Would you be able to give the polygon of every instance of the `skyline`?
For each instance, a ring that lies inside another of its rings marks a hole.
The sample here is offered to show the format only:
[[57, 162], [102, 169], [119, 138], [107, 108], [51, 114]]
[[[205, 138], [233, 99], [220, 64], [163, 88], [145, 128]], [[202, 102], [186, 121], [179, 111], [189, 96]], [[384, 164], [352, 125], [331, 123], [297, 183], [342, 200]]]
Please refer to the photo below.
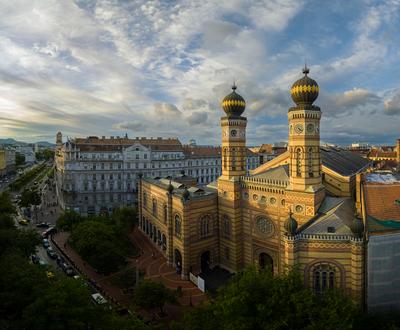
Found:
[[24, 141], [54, 140], [57, 130], [65, 136], [113, 135], [178, 137], [184, 144], [193, 137], [199, 144], [220, 144], [219, 118], [224, 115], [220, 103], [234, 80], [247, 105], [244, 115], [248, 118], [248, 145], [287, 140], [287, 109], [293, 105], [289, 91], [293, 82], [302, 76], [301, 70], [306, 60], [311, 70], [310, 75], [320, 85], [320, 95], [315, 103], [322, 109], [321, 141], [345, 145], [357, 141], [366, 141], [375, 144], [394, 144], [399, 135], [400, 117], [399, 58], [399, 1], [354, 1], [347, 3], [337, 1], [321, 4], [316, 1], [287, 1], [232, 1], [209, 3], [199, 1], [157, 2], [80, 1], [60, 3], [56, 1], [17, 1], [0, 5], [0, 110], [0, 138], [10, 137]]

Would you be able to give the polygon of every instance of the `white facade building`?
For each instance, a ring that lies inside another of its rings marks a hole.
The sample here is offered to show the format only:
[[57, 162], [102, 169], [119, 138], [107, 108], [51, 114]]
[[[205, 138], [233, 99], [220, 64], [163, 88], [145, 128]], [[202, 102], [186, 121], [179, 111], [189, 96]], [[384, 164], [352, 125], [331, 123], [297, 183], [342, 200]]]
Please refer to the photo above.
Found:
[[[136, 199], [137, 181], [139, 174], [145, 177], [173, 177], [184, 173], [197, 179], [199, 184], [207, 184], [217, 179], [221, 173], [221, 152], [219, 147], [183, 146], [177, 138], [144, 138], [112, 137], [108, 138], [90, 137], [86, 138], [76, 138], [56, 147], [56, 174], [57, 194], [62, 208], [74, 210], [84, 215], [105, 212], [111, 212], [115, 208], [126, 205], [133, 205]], [[259, 159], [257, 155], [249, 151], [247, 161], [248, 170], [253, 169], [259, 166]]]
[[24, 155], [25, 159], [25, 163], [34, 163], [36, 159], [34, 148], [30, 146], [16, 146], [16, 152], [20, 154]]

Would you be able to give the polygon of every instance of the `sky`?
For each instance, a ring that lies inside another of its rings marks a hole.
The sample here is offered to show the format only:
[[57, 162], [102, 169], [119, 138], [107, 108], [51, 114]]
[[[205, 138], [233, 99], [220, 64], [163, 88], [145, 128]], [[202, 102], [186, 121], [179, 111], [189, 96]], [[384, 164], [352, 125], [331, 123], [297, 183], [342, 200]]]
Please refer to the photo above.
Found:
[[342, 1], [270, 0], [161, 1], [68, 0], [0, 0], [0, 138], [10, 137], [29, 142], [44, 140], [54, 142], [56, 133], [61, 130], [63, 137], [101, 136], [178, 137], [183, 144], [194, 138], [200, 144], [221, 144], [220, 117], [224, 115], [220, 105], [223, 97], [231, 92], [231, 86], [234, 80], [247, 105], [244, 114], [248, 119], [247, 145], [256, 145], [287, 140], [287, 109], [294, 105], [289, 93], [291, 85], [302, 76], [301, 71], [305, 61], [310, 69], [310, 76], [318, 82], [321, 91], [315, 103], [322, 109], [321, 141], [343, 145], [358, 141], [376, 144], [394, 144], [400, 133], [400, 0], [377, 1], [363, 0]]

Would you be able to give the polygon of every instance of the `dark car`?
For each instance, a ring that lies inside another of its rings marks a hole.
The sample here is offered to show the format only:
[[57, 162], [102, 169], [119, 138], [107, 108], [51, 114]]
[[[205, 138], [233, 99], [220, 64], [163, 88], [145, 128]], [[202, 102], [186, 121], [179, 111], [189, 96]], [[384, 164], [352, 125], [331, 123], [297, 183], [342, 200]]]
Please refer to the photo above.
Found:
[[47, 249], [49, 246], [50, 248], [50, 244], [48, 240], [48, 239], [43, 239], [42, 242], [43, 247]]
[[61, 256], [57, 256], [56, 260], [57, 264], [61, 267], [62, 264], [66, 262], [65, 261]]
[[50, 226], [51, 225], [47, 222], [42, 222], [38, 224], [37, 223], [36, 227], [41, 228], [49, 228]]
[[69, 266], [63, 271], [67, 274], [66, 275], [71, 277], [75, 275], [75, 272], [71, 266]]
[[46, 251], [48, 256], [52, 259], [56, 259], [57, 257], [57, 255], [55, 251], [50, 247], [46, 249], [48, 250]]

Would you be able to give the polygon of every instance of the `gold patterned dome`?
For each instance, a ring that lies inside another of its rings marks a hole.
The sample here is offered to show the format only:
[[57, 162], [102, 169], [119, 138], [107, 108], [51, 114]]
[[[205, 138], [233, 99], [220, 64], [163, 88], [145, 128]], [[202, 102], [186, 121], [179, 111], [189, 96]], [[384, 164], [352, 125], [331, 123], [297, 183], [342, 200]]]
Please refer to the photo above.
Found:
[[303, 70], [304, 76], [293, 84], [291, 88], [291, 96], [293, 100], [297, 106], [311, 106], [313, 102], [317, 99], [319, 91], [319, 87], [316, 81], [308, 77], [309, 70], [306, 66]]
[[222, 107], [228, 117], [240, 117], [243, 112], [244, 112], [246, 105], [245, 101], [242, 96], [236, 93], [237, 88], [235, 84], [232, 87], [232, 93], [231, 93], [224, 98], [222, 102]]

